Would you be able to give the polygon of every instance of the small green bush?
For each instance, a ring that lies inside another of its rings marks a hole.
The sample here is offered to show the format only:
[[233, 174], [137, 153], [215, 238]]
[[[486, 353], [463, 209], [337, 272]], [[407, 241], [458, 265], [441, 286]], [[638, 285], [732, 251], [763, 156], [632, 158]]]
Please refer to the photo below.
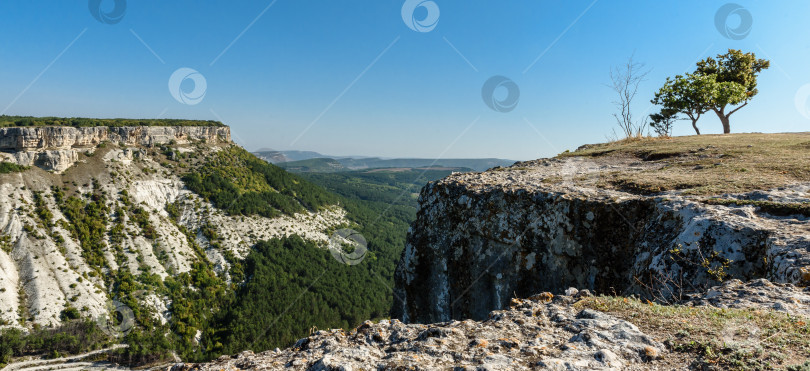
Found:
[[63, 310], [60, 314], [60, 318], [62, 321], [66, 321], [78, 319], [80, 318], [79, 310], [74, 307], [67, 307], [67, 308]]
[[0, 174], [2, 174], [20, 172], [24, 171], [28, 169], [28, 167], [22, 166], [12, 163], [0, 161]]

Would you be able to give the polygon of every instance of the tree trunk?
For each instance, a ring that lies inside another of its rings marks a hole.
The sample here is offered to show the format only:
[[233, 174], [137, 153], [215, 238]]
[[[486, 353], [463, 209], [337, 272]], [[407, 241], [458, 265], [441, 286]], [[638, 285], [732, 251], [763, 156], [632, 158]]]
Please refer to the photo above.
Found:
[[730, 132], [730, 128], [729, 117], [724, 115], [721, 115], [720, 118], [721, 121], [723, 126], [724, 134], [729, 134]]
[[737, 111], [735, 110], [731, 112], [727, 115], [725, 114], [724, 109], [719, 110], [715, 109], [713, 109], [716, 114], [721, 121], [723, 128], [724, 134], [728, 134], [730, 133], [730, 129], [729, 116], [733, 113]]
[[695, 119], [692, 120], [692, 125], [697, 135], [701, 135], [699, 130], [696, 124], [697, 120]]

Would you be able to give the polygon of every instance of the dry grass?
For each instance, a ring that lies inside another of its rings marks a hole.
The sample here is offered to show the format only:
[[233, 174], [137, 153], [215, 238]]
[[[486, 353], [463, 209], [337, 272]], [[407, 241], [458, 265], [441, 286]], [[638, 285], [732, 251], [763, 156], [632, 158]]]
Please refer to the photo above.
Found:
[[650, 166], [648, 170], [634, 172], [620, 171], [604, 173], [601, 178], [604, 186], [644, 194], [649, 194], [673, 190], [682, 190], [685, 194], [700, 195], [713, 195], [775, 188], [793, 183], [810, 181], [810, 133], [787, 133], [783, 134], [737, 134], [690, 136], [663, 139], [655, 138], [636, 138], [604, 144], [590, 145], [577, 151], [562, 153], [557, 157], [585, 156], [608, 163], [634, 161]]
[[659, 361], [664, 368], [681, 369], [687, 366], [691, 369], [754, 370], [776, 369], [805, 364], [810, 357], [810, 319], [792, 316], [778, 312], [747, 309], [722, 309], [710, 307], [667, 306], [621, 297], [601, 296], [586, 298], [574, 304], [579, 308], [589, 308], [606, 312], [635, 324], [644, 332], [667, 345], [670, 352]]

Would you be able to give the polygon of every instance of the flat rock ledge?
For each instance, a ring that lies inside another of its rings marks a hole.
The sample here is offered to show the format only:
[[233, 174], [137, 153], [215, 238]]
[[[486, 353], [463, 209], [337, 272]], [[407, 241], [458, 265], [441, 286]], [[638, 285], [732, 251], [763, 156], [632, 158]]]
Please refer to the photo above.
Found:
[[428, 325], [403, 323], [397, 320], [383, 320], [376, 324], [368, 321], [349, 333], [342, 330], [319, 331], [311, 336], [299, 340], [294, 347], [255, 354], [247, 351], [233, 357], [225, 356], [206, 364], [179, 364], [172, 367], [173, 371], [196, 370], [229, 370], [240, 369], [263, 370], [528, 370], [542, 369], [557, 370], [587, 370], [600, 369], [617, 370], [657, 368], [653, 364], [666, 350], [665, 346], [643, 333], [633, 324], [601, 312], [588, 309], [576, 310], [572, 304], [576, 298], [545, 293], [526, 299], [513, 299], [510, 309], [491, 312], [487, 320], [478, 322], [470, 320], [446, 322]]
[[801, 316], [810, 317], [810, 287], [797, 287], [791, 284], [779, 283], [773, 283], [765, 279], [757, 279], [745, 283], [737, 279], [731, 279], [718, 286], [713, 287], [704, 293], [690, 295], [682, 304], [696, 306], [711, 306], [721, 308], [772, 310], [787, 313], [793, 316]]

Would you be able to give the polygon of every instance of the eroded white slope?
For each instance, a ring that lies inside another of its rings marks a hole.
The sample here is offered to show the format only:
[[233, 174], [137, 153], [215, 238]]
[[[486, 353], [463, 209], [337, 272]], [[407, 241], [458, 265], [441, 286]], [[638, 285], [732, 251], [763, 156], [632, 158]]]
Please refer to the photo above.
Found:
[[[214, 263], [218, 274], [224, 274], [229, 267], [224, 255], [226, 249], [241, 259], [260, 240], [296, 234], [308, 240], [327, 241], [326, 230], [348, 223], [343, 210], [336, 207], [317, 213], [306, 213], [276, 218], [229, 216], [185, 188], [178, 175], [152, 158], [146, 149], [112, 147], [94, 149], [92, 156], [82, 155], [76, 164], [61, 174], [55, 174], [36, 168], [21, 173], [0, 175], [0, 326], [26, 327], [33, 324], [52, 325], [59, 323], [60, 313], [68, 306], [78, 308], [85, 317], [94, 318], [107, 313], [111, 297], [98, 270], [84, 261], [82, 244], [65, 228], [69, 222], [55, 202], [52, 187], [66, 188], [66, 196], [103, 192], [109, 212], [107, 217], [104, 258], [107, 267], [101, 273], [106, 274], [122, 265], [136, 276], [145, 271], [164, 277], [189, 271], [193, 263], [200, 258], [181, 228], [191, 231], [193, 239], [204, 251], [206, 259]], [[155, 238], [150, 239], [128, 211], [118, 214], [116, 210], [142, 208], [147, 212], [149, 223], [155, 230]], [[156, 314], [163, 314], [169, 304], [165, 298], [147, 292], [141, 304], [154, 309]], [[48, 211], [53, 215], [49, 226], [37, 214], [34, 199], [35, 191], [40, 194]], [[211, 226], [222, 239], [215, 249], [199, 231], [202, 226]], [[120, 242], [114, 241], [110, 232], [119, 219], [124, 230]], [[182, 215], [175, 221], [166, 211], [167, 204], [176, 204]], [[216, 146], [184, 150], [217, 151]], [[116, 251], [120, 248], [123, 258], [116, 258]]]

